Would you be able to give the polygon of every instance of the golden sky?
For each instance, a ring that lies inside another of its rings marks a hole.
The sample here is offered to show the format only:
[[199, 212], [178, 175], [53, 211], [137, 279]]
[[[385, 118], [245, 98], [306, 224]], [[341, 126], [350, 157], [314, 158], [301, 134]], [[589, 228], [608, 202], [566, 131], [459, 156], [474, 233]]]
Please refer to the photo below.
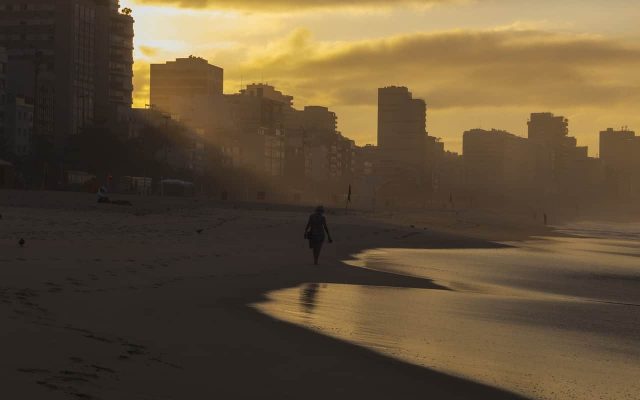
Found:
[[577, 137], [580, 145], [589, 145], [591, 155], [597, 154], [597, 133], [604, 128], [628, 126], [640, 132], [640, 45], [640, 7], [637, 0], [356, 0], [121, 0], [122, 5], [132, 8], [135, 21], [135, 105], [142, 106], [148, 102], [148, 65], [190, 55], [200, 56], [225, 69], [225, 93], [237, 93], [242, 83], [267, 82], [295, 98], [295, 106], [324, 105], [338, 113], [340, 131], [362, 144], [376, 142], [377, 87], [394, 85], [408, 86], [416, 97], [424, 98], [428, 105], [428, 128], [430, 135], [442, 138], [449, 150], [460, 151], [462, 132], [475, 127], [505, 129], [525, 137], [529, 112], [550, 111], [569, 118], [571, 134]]

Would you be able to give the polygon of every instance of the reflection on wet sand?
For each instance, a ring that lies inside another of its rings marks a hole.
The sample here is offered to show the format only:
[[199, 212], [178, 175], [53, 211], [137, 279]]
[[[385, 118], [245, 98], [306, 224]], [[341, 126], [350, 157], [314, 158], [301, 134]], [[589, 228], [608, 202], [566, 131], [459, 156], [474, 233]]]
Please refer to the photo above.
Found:
[[377, 250], [358, 255], [352, 263], [356, 266], [431, 278], [456, 290], [450, 291], [310, 283], [301, 287], [271, 293], [268, 302], [255, 306], [262, 312], [383, 353], [407, 361], [542, 399], [635, 399], [640, 391], [640, 297], [640, 268], [637, 262], [638, 246], [621, 239], [568, 239], [564, 238], [527, 243], [517, 248], [490, 250]]
[[304, 285], [301, 290], [300, 303], [303, 312], [310, 314], [313, 313], [315, 306], [316, 299], [320, 285], [317, 283], [309, 283], [311, 284]]

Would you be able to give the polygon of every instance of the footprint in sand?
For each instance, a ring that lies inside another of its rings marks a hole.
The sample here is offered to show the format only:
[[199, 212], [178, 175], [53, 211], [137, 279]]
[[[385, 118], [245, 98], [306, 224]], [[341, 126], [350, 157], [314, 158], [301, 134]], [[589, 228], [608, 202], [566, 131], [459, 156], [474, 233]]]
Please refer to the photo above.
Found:
[[65, 280], [74, 286], [85, 286], [83, 282], [77, 279], [69, 277], [65, 278]]
[[34, 374], [40, 374], [49, 373], [50, 371], [51, 370], [36, 368], [18, 368], [17, 370], [18, 372]]
[[106, 338], [98, 336], [92, 333], [90, 333], [85, 335], [84, 336], [84, 337], [90, 339], [98, 341], [105, 343], [112, 343], [114, 342]]
[[54, 378], [63, 382], [90, 382], [90, 380], [94, 380], [99, 379], [98, 375], [94, 373], [88, 373], [75, 371], [65, 370], [61, 370], [58, 375], [54, 376]]

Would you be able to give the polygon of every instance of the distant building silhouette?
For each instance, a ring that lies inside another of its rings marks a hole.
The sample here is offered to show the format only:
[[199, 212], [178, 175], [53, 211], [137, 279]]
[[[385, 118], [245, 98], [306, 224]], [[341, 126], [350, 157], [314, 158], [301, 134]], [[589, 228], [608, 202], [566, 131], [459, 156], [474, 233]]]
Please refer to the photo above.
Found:
[[133, 17], [118, 13], [119, 0], [100, 1], [94, 0], [0, 0], [0, 46], [6, 47], [8, 56], [9, 95], [33, 99], [34, 109], [34, 133], [54, 144], [59, 151], [69, 136], [80, 133], [91, 124], [122, 119], [126, 120], [127, 116], [119, 116], [118, 112], [127, 112], [132, 102], [132, 83]]
[[276, 87], [266, 84], [257, 84], [253, 83], [246, 86], [246, 88], [240, 90], [240, 93], [247, 96], [274, 101], [281, 104], [288, 106], [293, 106], [293, 96], [286, 95], [279, 91], [274, 88]]
[[169, 114], [171, 118], [184, 124], [206, 138], [208, 146], [222, 147], [224, 141], [223, 136], [234, 129], [235, 125], [231, 108], [223, 93], [223, 80], [224, 72], [222, 68], [211, 64], [205, 59], [193, 56], [181, 58], [161, 64], [152, 64], [150, 68], [150, 107]]
[[309, 137], [317, 137], [327, 135], [335, 135], [338, 131], [338, 119], [337, 115], [326, 107], [318, 106], [305, 106], [302, 115], [302, 126]]
[[150, 64], [150, 101], [151, 105], [171, 114], [185, 114], [180, 103], [201, 102], [213, 96], [219, 96], [223, 94], [223, 80], [224, 72], [222, 68], [209, 64], [207, 60], [199, 57], [191, 56], [187, 58], [181, 58], [161, 64]]
[[198, 133], [189, 127], [171, 118], [169, 114], [153, 108], [137, 108], [132, 110], [132, 120], [130, 133], [131, 137], [149, 141], [155, 141], [164, 134], [169, 140], [163, 140], [162, 150], [152, 154], [156, 161], [161, 161], [174, 168], [191, 172], [203, 173], [206, 165], [205, 159], [206, 155], [205, 141]]
[[25, 99], [24, 97], [12, 96], [6, 103], [4, 112], [6, 124], [6, 130], [11, 133], [4, 143], [13, 154], [20, 157], [26, 156], [30, 153], [33, 128], [33, 99]]
[[555, 144], [563, 143], [567, 138], [569, 132], [568, 121], [564, 116], [557, 116], [548, 112], [544, 113], [532, 113], [528, 125], [528, 137], [530, 141], [534, 143]]
[[287, 148], [286, 155], [286, 180], [294, 185], [295, 190], [300, 192], [309, 193], [314, 189], [321, 187], [329, 197], [328, 201], [341, 202], [341, 193], [352, 181], [356, 162], [355, 157], [356, 146], [354, 141], [344, 136], [339, 132], [337, 115], [326, 107], [320, 106], [305, 106], [303, 110], [290, 108], [285, 115], [285, 124]]
[[588, 147], [577, 147], [577, 140], [573, 137], [568, 136], [569, 132], [569, 121], [565, 117], [547, 113], [532, 113], [528, 125], [528, 137], [532, 147], [532, 153], [535, 161], [534, 176], [534, 185], [538, 193], [544, 196], [548, 196], [577, 191], [576, 185], [584, 186], [582, 182], [584, 175], [580, 170], [583, 165], [588, 162]]
[[[204, 172], [204, 165], [218, 165], [230, 178], [226, 185], [236, 194], [240, 190], [248, 194], [239, 198], [254, 198], [247, 193], [262, 193], [261, 199], [267, 198], [265, 187], [280, 191], [281, 197], [299, 202], [303, 197], [339, 205], [349, 191], [359, 205], [425, 207], [430, 204], [440, 206], [474, 206], [482, 196], [490, 200], [527, 201], [562, 199], [577, 208], [580, 201], [592, 194], [603, 180], [601, 160], [589, 158], [587, 147], [578, 146], [576, 138], [569, 136], [569, 120], [551, 113], [533, 113], [528, 123], [528, 138], [519, 137], [505, 131], [473, 129], [463, 134], [463, 155], [447, 152], [441, 139], [427, 135], [426, 104], [423, 99], [415, 99], [407, 87], [386, 87], [378, 90], [378, 146], [359, 147], [338, 130], [338, 116], [326, 106], [311, 106], [295, 109], [292, 97], [267, 84], [250, 84], [235, 94], [223, 94], [223, 70], [198, 57], [190, 57], [151, 66], [151, 102], [147, 110], [135, 110], [135, 130], [153, 120], [156, 127], [168, 122], [189, 128], [182, 145], [171, 147], [169, 165], [186, 170]], [[199, 160], [213, 158], [219, 161], [207, 164]]]
[[407, 87], [387, 87], [378, 89], [378, 144], [382, 161], [402, 165], [409, 165], [419, 170], [424, 168], [426, 152], [426, 102], [421, 99], [414, 99]]
[[96, 68], [95, 81], [96, 91], [95, 106], [96, 110], [95, 119], [97, 123], [119, 123], [120, 127], [128, 120], [133, 100], [133, 56], [134, 20], [130, 15], [119, 12], [119, 0], [109, 0], [109, 11], [102, 7], [98, 8], [95, 16], [96, 26], [95, 38], [96, 42], [95, 64]]
[[428, 136], [426, 129], [426, 102], [421, 99], [414, 99], [408, 88], [392, 86], [378, 89], [378, 136], [379, 158], [377, 170], [380, 182], [377, 191], [379, 199], [387, 206], [391, 206], [410, 203], [414, 206], [422, 206], [433, 189], [435, 165], [444, 152], [443, 145], [436, 139]]
[[599, 136], [600, 140], [599, 145], [599, 149], [600, 157], [607, 166], [620, 170], [631, 168], [636, 148], [640, 142], [640, 137], [636, 137], [635, 132], [627, 129], [616, 130], [610, 128], [600, 132]]
[[527, 139], [515, 135], [508, 132], [494, 129], [489, 131], [481, 129], [474, 129], [463, 133], [463, 153], [465, 177], [465, 184], [469, 190], [495, 196], [515, 197], [525, 195], [525, 191], [529, 188], [533, 165], [530, 149]]
[[[302, 126], [306, 136], [309, 155], [306, 167], [306, 176], [319, 181], [333, 181], [339, 184], [347, 184], [352, 172], [355, 143], [341, 134], [337, 128], [337, 115], [326, 107], [314, 106], [308, 106], [301, 112], [302, 118]], [[343, 178], [347, 178], [346, 182]]]
[[367, 145], [356, 148], [356, 168], [355, 172], [357, 176], [368, 177], [376, 175], [376, 167], [378, 163], [378, 147], [373, 145]]
[[285, 110], [292, 105], [293, 97], [284, 95], [272, 86], [261, 84], [253, 84], [233, 95], [224, 95], [230, 110], [230, 115], [232, 123], [231, 130], [226, 132], [223, 147], [223, 152], [230, 166], [244, 168], [271, 178], [284, 176], [285, 138], [284, 126], [285, 118]]
[[435, 200], [441, 199], [448, 194], [454, 193], [458, 199], [460, 195], [465, 194], [464, 199], [469, 204], [470, 198], [466, 192], [464, 185], [465, 180], [463, 156], [457, 153], [449, 151], [443, 151], [439, 155], [434, 164], [433, 183], [433, 194], [432, 199]]
[[606, 177], [609, 190], [618, 195], [640, 195], [640, 137], [636, 136], [634, 132], [624, 128], [620, 130], [608, 129], [600, 132], [600, 141], [599, 145], [600, 157], [604, 165], [606, 172]]
[[5, 152], [8, 152], [7, 146], [8, 148], [9, 135], [6, 124], [5, 104], [7, 100], [7, 78], [6, 74], [7, 70], [7, 62], [8, 60], [6, 50], [2, 47], [0, 47], [0, 156], [6, 156]]

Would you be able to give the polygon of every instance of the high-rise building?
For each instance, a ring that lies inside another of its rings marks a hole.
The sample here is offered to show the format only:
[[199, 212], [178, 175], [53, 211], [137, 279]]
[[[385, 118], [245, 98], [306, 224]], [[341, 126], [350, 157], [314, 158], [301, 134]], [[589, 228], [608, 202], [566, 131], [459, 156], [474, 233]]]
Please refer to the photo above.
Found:
[[374, 175], [377, 162], [378, 152], [378, 147], [373, 145], [366, 145], [361, 147], [356, 147], [356, 170], [355, 172], [358, 177], [368, 177]]
[[291, 105], [292, 97], [284, 95], [276, 90], [273, 86], [258, 84], [250, 85], [239, 93], [225, 96], [226, 101], [230, 109], [229, 117], [232, 123], [223, 140], [223, 151], [229, 163], [234, 166], [243, 167], [266, 176], [277, 178], [284, 176], [285, 144], [285, 112]]
[[135, 108], [131, 110], [131, 120], [132, 120], [130, 133], [132, 137], [140, 137], [151, 132], [171, 132], [181, 139], [164, 144], [164, 151], [154, 155], [155, 159], [180, 170], [202, 173], [206, 166], [206, 158], [207, 150], [205, 146], [204, 140], [200, 134], [189, 127], [173, 119], [167, 114], [156, 109], [148, 108]]
[[96, 20], [96, 49], [108, 49], [108, 51], [97, 51], [96, 56], [96, 92], [100, 95], [96, 96], [96, 113], [95, 118], [97, 122], [107, 121], [111, 123], [126, 121], [129, 117], [133, 101], [133, 57], [134, 21], [129, 11], [119, 12], [119, 0], [109, 0], [108, 6], [104, 4], [97, 9]]
[[407, 87], [385, 87], [378, 90], [378, 144], [381, 161], [394, 163], [400, 165], [410, 166], [419, 171], [423, 170], [426, 160], [426, 102], [421, 99], [414, 99]]
[[534, 171], [534, 178], [539, 194], [548, 195], [555, 193], [574, 191], [573, 184], [578, 180], [580, 172], [579, 167], [588, 157], [588, 147], [578, 147], [576, 138], [569, 136], [568, 118], [548, 113], [532, 113], [528, 125], [528, 136], [535, 164]]
[[206, 102], [209, 98], [223, 95], [223, 69], [219, 67], [209, 64], [207, 60], [199, 57], [190, 56], [186, 58], [181, 58], [161, 64], [152, 64], [150, 68], [150, 100], [152, 106], [171, 114], [185, 114], [180, 105], [192, 102]]
[[305, 106], [302, 112], [302, 127], [309, 138], [313, 138], [325, 136], [333, 136], [337, 134], [337, 115], [326, 107], [318, 106]]
[[6, 74], [7, 66], [7, 56], [6, 52], [4, 48], [0, 47], [0, 155], [1, 157], [4, 153], [8, 153], [6, 131], [6, 122], [5, 105], [7, 96], [6, 92], [7, 84]]
[[463, 133], [463, 156], [465, 183], [471, 191], [493, 194], [518, 194], [529, 186], [532, 169], [532, 161], [527, 139], [517, 136], [505, 131], [493, 130], [473, 129]]
[[33, 128], [34, 123], [33, 116], [33, 108], [32, 99], [28, 99], [21, 97], [11, 96], [9, 100], [6, 104], [5, 112], [6, 116], [6, 129], [8, 133], [8, 141], [4, 143], [8, 146], [10, 151], [14, 156], [23, 157], [28, 155], [31, 151], [31, 147]]
[[528, 125], [528, 137], [531, 142], [549, 144], [555, 144], [564, 142], [569, 132], [568, 125], [568, 120], [562, 116], [555, 116], [554, 114], [546, 112], [547, 113], [532, 113]]
[[250, 84], [246, 86], [246, 88], [241, 90], [240, 93], [246, 96], [248, 96], [270, 100], [289, 107], [292, 107], [293, 103], [293, 97], [285, 94], [277, 90], [273, 86], [266, 84]]
[[320, 106], [307, 106], [302, 110], [291, 110], [286, 116], [285, 122], [288, 147], [286, 164], [290, 176], [296, 177], [298, 181], [306, 179], [316, 182], [330, 183], [337, 187], [343, 187], [348, 184], [356, 169], [355, 142], [343, 136], [338, 130], [337, 115], [326, 107]]
[[606, 130], [600, 132], [600, 136], [599, 149], [600, 157], [607, 166], [618, 169], [630, 168], [633, 157], [634, 143], [640, 139], [640, 137], [636, 137], [635, 132], [624, 128], [620, 130], [615, 130], [611, 127]]
[[620, 130], [608, 129], [600, 132], [600, 141], [599, 145], [600, 157], [605, 168], [607, 181], [610, 189], [622, 195], [635, 194], [640, 194], [640, 137], [636, 136], [634, 132], [624, 128]]
[[[68, 136], [78, 134], [96, 122], [96, 115], [108, 120], [114, 116], [106, 110], [116, 104], [130, 104], [132, 89], [130, 80], [132, 68], [132, 44], [133, 18], [119, 14], [118, 0], [0, 0], [0, 46], [6, 47], [9, 59], [10, 91], [13, 96], [34, 98], [34, 135], [49, 136], [48, 140], [54, 143], [59, 150], [63, 147]], [[118, 81], [121, 85], [121, 92], [114, 91]], [[121, 75], [116, 77], [115, 69], [121, 70]], [[41, 86], [45, 87], [46, 93], [41, 92]]]

